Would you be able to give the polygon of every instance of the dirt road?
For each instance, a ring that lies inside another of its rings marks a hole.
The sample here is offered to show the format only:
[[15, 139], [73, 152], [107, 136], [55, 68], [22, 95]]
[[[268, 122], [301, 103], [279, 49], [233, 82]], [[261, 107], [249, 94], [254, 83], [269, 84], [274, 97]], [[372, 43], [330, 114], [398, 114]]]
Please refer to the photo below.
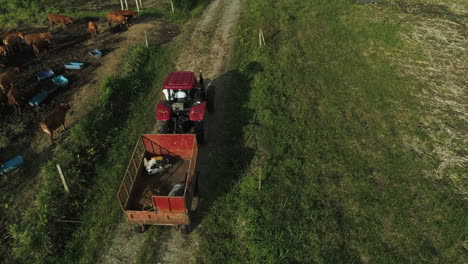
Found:
[[[215, 142], [214, 138], [219, 125], [224, 116], [224, 92], [228, 85], [229, 76], [225, 74], [229, 68], [229, 56], [235, 32], [235, 27], [240, 15], [242, 0], [214, 0], [205, 11], [195, 28], [189, 42], [185, 45], [176, 65], [176, 70], [193, 71], [197, 73], [201, 71], [206, 80], [210, 80], [216, 88], [216, 110], [214, 114], [209, 115], [206, 122], [206, 131], [207, 143], [199, 146], [197, 167], [200, 172], [200, 192], [206, 193], [203, 187], [206, 180], [203, 176], [208, 170], [208, 163], [214, 149]], [[153, 263], [197, 263], [195, 258], [198, 248], [198, 242], [196, 238], [196, 229], [187, 237], [170, 227], [159, 227], [163, 229], [162, 234], [159, 238], [160, 246]], [[110, 248], [101, 260], [101, 263], [131, 263], [135, 261], [136, 255], [144, 240], [144, 235], [135, 234], [131, 226], [123, 221], [118, 226]]]

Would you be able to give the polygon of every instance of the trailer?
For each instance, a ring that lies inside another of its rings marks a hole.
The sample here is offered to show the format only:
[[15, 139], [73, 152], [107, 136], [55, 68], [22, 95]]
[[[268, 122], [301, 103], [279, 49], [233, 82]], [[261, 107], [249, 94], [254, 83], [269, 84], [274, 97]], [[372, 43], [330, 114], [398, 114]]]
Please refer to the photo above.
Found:
[[[188, 233], [191, 221], [190, 216], [196, 205], [194, 201], [198, 182], [196, 168], [197, 154], [198, 150], [196, 136], [192, 134], [144, 134], [139, 137], [128, 166], [117, 193], [117, 198], [120, 206], [128, 223], [133, 224], [136, 232], [143, 232], [148, 225], [167, 225], [172, 226], [184, 233]], [[167, 160], [169, 165], [154, 173], [145, 164], [152, 159]]]

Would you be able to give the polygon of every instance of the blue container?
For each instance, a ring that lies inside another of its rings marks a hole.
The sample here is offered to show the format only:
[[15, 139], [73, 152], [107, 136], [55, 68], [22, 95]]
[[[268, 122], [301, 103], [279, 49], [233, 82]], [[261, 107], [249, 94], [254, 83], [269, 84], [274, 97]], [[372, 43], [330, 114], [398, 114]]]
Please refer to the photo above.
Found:
[[74, 62], [69, 62], [65, 64], [65, 68], [71, 70], [80, 70], [84, 68], [84, 63]]
[[47, 98], [48, 94], [49, 93], [43, 92], [39, 92], [39, 93], [35, 95], [32, 99], [29, 100], [29, 105], [35, 107], [33, 106], [37, 106], [43, 101]]
[[88, 53], [95, 58], [101, 58], [102, 56], [102, 52], [100, 50], [96, 49], [93, 49], [88, 52]]
[[49, 69], [44, 70], [37, 73], [36, 75], [39, 80], [43, 80], [51, 77], [55, 75], [55, 74], [52, 69], [49, 68]]
[[0, 166], [0, 174], [5, 174], [21, 166], [24, 162], [23, 158], [19, 155], [15, 157], [4, 163], [3, 166]]
[[62, 86], [62, 87], [67, 86], [69, 82], [67, 78], [62, 75], [61, 75], [54, 77], [52, 80], [52, 81], [55, 85]]

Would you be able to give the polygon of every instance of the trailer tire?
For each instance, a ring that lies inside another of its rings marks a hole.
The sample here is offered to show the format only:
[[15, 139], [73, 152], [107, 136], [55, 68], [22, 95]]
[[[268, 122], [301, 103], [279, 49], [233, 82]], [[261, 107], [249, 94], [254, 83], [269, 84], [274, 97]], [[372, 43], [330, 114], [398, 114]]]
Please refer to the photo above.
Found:
[[209, 86], [207, 89], [207, 99], [206, 97], [207, 103], [207, 109], [209, 113], [213, 113], [215, 110], [215, 86]]
[[203, 121], [195, 121], [197, 122], [193, 122], [194, 132], [196, 134], [197, 142], [201, 144], [203, 144], [205, 142], [204, 137], [204, 126]]
[[180, 230], [183, 235], [187, 235], [191, 232], [190, 231], [189, 225], [181, 225], [179, 229], [180, 229]]
[[200, 172], [198, 171], [196, 171], [196, 179], [195, 184], [194, 195], [198, 197], [200, 197], [200, 187], [199, 182]]
[[135, 232], [140, 234], [145, 232], [147, 228], [146, 227], [145, 225], [138, 224], [134, 224], [134, 230]]

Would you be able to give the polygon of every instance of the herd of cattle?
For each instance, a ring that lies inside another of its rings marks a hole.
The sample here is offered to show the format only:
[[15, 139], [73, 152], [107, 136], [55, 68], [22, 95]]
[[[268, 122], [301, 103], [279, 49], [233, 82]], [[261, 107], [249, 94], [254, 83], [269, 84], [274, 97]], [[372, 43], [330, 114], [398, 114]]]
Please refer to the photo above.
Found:
[[[49, 32], [25, 34], [24, 32], [18, 32], [15, 30], [10, 30], [9, 32], [1, 33], [0, 37], [2, 41], [0, 45], [0, 58], [3, 57], [3, 61], [8, 62], [8, 56], [14, 56], [17, 52], [21, 53], [24, 49], [24, 44], [32, 50], [37, 57], [42, 52], [46, 53], [52, 43], [53, 35]], [[0, 111], [6, 106], [10, 105], [14, 108], [16, 112], [21, 113], [21, 92], [15, 85], [15, 81], [20, 70], [18, 67], [9, 67], [0, 76]], [[50, 140], [53, 141], [53, 131], [64, 125], [65, 121], [65, 115], [70, 108], [69, 104], [61, 104], [44, 117], [40, 124], [41, 129], [50, 136]], [[106, 15], [107, 22], [111, 28], [113, 23], [121, 28], [126, 25], [128, 26], [133, 18], [137, 17], [138, 13], [131, 10], [117, 10]], [[53, 14], [48, 14], [48, 18], [50, 27], [59, 24], [65, 26], [68, 24], [73, 24], [72, 18], [63, 15]], [[97, 25], [93, 22], [89, 20], [88, 25], [88, 30], [94, 38], [99, 34]], [[6, 68], [6, 64], [0, 64], [0, 67]]]

